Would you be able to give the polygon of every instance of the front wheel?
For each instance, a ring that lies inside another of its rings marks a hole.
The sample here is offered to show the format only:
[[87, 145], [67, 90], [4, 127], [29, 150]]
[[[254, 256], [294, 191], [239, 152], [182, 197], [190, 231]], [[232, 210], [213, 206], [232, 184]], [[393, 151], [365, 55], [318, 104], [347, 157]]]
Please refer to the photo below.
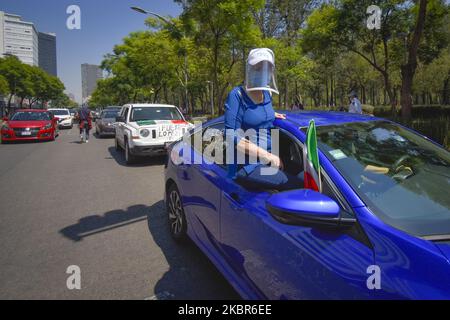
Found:
[[136, 159], [134, 155], [132, 155], [129, 146], [127, 139], [125, 142], [125, 156], [126, 164], [129, 165], [135, 163]]
[[168, 216], [168, 221], [170, 233], [173, 239], [177, 242], [181, 242], [187, 239], [187, 224], [185, 215], [184, 210], [182, 205], [181, 196], [178, 189], [174, 183], [172, 186], [170, 186], [167, 192], [166, 203], [166, 209]]

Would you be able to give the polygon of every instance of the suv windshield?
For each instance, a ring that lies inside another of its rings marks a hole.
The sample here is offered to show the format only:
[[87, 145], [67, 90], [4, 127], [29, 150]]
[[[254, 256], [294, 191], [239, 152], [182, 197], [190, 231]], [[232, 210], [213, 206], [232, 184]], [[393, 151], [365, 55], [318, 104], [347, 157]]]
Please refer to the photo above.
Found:
[[130, 116], [131, 121], [159, 120], [183, 120], [182, 116], [176, 108], [172, 107], [135, 107], [132, 109], [131, 118]]
[[25, 111], [23, 112], [17, 112], [13, 114], [10, 120], [13, 121], [47, 121], [51, 120], [48, 112], [37, 112]]
[[341, 173], [348, 182], [373, 212], [381, 219], [394, 227], [416, 236], [445, 235], [450, 233], [450, 153], [424, 138], [396, 124], [386, 121], [370, 121], [372, 122], [351, 123], [329, 126], [317, 127], [317, 133], [319, 148]]
[[65, 115], [63, 116], [67, 115], [70, 115], [70, 112], [67, 110], [49, 110], [53, 115], [58, 116]]

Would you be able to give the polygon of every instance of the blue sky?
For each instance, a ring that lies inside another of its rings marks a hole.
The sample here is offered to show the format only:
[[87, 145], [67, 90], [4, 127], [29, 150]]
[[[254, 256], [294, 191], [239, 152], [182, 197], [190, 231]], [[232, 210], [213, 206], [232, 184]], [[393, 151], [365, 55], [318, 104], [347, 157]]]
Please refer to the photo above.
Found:
[[[99, 64], [105, 54], [111, 52], [115, 44], [120, 43], [123, 38], [131, 32], [146, 29], [144, 22], [146, 16], [135, 12], [128, 8], [132, 6], [138, 6], [165, 16], [178, 16], [181, 12], [181, 7], [171, 0], [53, 0], [0, 0], [0, 11], [21, 15], [23, 20], [33, 22], [38, 31], [56, 33], [57, 41], [58, 77], [65, 83], [66, 91], [74, 94], [79, 103], [81, 99], [81, 63]], [[78, 5], [81, 10], [81, 30], [69, 30], [66, 26], [66, 21], [69, 16], [66, 12], [68, 5]]]

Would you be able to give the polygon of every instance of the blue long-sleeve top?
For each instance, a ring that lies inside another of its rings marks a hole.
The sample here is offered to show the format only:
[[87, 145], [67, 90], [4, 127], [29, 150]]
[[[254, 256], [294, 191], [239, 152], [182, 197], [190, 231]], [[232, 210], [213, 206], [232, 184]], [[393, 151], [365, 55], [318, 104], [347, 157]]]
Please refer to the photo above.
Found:
[[[233, 141], [233, 148], [227, 150], [233, 150], [234, 154], [234, 164], [228, 164], [228, 177], [232, 178], [236, 177], [238, 167], [236, 146], [243, 137], [240, 133], [239, 129], [246, 131], [254, 128], [256, 136], [245, 136], [245, 138], [270, 152], [271, 150], [271, 133], [270, 131], [273, 127], [273, 123], [275, 119], [275, 113], [272, 104], [272, 97], [268, 91], [263, 91], [264, 97], [263, 103], [255, 104], [242, 87], [238, 86], [233, 89], [229, 94], [225, 103], [225, 128], [228, 141]], [[243, 168], [248, 174], [254, 170], [258, 165], [258, 163], [249, 164], [247, 156]], [[261, 135], [259, 132], [260, 129], [265, 129], [268, 133]]]

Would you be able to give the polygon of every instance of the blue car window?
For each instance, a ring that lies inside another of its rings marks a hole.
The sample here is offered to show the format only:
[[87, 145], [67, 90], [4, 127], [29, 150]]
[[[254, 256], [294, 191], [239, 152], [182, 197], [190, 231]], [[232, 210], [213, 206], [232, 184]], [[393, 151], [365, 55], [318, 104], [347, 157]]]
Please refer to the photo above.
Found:
[[371, 121], [327, 126], [321, 126], [317, 128], [319, 147], [367, 205], [379, 218], [396, 228], [417, 236], [426, 236], [450, 234], [450, 199], [449, 195], [450, 179], [450, 153], [444, 149], [417, 134], [394, 123], [386, 121]]

